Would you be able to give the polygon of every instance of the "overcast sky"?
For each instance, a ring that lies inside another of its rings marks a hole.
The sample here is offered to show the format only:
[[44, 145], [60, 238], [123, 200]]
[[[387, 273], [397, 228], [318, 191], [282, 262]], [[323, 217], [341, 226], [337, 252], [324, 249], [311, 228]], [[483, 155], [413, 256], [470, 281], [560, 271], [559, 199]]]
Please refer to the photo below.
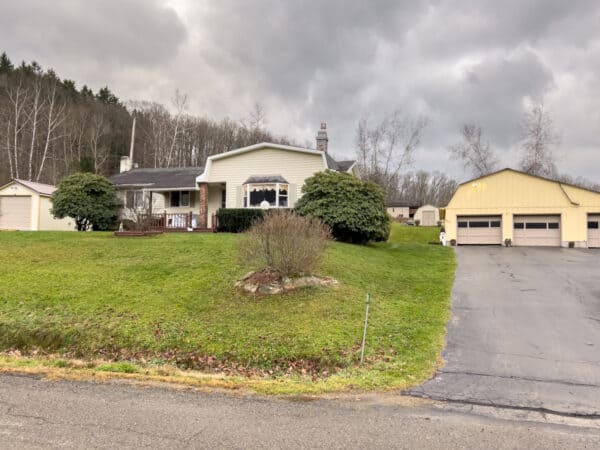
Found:
[[459, 140], [459, 126], [467, 120], [479, 123], [506, 166], [518, 165], [519, 122], [529, 99], [542, 99], [552, 112], [560, 135], [559, 170], [600, 182], [600, 2], [571, 0], [467, 0], [463, 1], [337, 0], [318, 1], [270, 0], [78, 0], [4, 0], [0, 2], [0, 50], [5, 50], [14, 61], [37, 60], [44, 68], [52, 67], [62, 76], [97, 89], [107, 84], [122, 100], [153, 100], [168, 104], [176, 88], [190, 95], [190, 114], [242, 119], [257, 101], [264, 105], [270, 130], [302, 142], [313, 142], [320, 120], [328, 121], [331, 152], [338, 156], [353, 157], [355, 125], [361, 116], [369, 116], [374, 121], [395, 109], [429, 118], [429, 124], [413, 168], [445, 171], [461, 179], [468, 177], [459, 164], [449, 159], [447, 147]]

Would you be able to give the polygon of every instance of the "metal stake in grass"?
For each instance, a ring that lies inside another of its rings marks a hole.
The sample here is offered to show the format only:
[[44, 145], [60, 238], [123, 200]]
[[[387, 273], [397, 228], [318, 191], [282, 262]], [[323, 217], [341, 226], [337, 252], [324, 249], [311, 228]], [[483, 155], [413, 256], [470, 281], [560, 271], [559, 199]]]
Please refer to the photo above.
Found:
[[370, 295], [371, 294], [367, 293], [366, 298], [366, 309], [364, 327], [362, 343], [361, 348], [360, 364], [362, 365], [364, 361], [364, 352], [366, 339], [368, 320], [370, 301]]

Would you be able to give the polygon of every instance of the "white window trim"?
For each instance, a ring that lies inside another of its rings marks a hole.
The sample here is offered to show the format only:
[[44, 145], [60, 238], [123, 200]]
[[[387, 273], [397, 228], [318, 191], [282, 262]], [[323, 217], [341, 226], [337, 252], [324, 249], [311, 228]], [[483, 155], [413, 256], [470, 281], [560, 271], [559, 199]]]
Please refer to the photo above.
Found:
[[[251, 206], [250, 201], [250, 194], [252, 190], [251, 187], [253, 186], [257, 186], [274, 185], [275, 187], [276, 198], [275, 201], [275, 206], [269, 206], [269, 208], [289, 208], [290, 188], [290, 183], [285, 183], [276, 182], [274, 183], [248, 183], [243, 185], [243, 189], [245, 189], [244, 197], [246, 201], [246, 205], [245, 208], [250, 209], [259, 207], [261, 205]], [[280, 206], [280, 196], [279, 192], [281, 186], [287, 186], [287, 195], [283, 196], [287, 201], [287, 206]]]

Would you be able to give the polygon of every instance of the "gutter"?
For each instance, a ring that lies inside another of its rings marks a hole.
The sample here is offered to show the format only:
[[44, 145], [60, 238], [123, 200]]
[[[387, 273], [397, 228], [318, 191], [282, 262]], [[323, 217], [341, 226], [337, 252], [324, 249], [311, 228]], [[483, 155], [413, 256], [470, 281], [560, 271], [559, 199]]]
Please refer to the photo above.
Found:
[[570, 198], [568, 194], [565, 190], [562, 184], [563, 183], [558, 183], [561, 190], [570, 203], [574, 206], [580, 206], [580, 204], [574, 201]]

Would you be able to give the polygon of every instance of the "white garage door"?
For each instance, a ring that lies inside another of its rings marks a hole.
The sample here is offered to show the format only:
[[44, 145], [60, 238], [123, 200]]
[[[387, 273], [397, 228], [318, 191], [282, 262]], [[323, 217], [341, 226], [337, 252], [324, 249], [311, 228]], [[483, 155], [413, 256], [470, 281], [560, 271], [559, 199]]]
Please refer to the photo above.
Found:
[[0, 229], [19, 230], [31, 230], [31, 196], [15, 196], [13, 197], [0, 197]]
[[518, 246], [561, 246], [560, 216], [556, 215], [549, 216], [514, 216], [513, 223], [513, 245]]
[[472, 216], [459, 216], [457, 219], [457, 243], [460, 245], [500, 245], [502, 242], [502, 237], [501, 216], [488, 216], [484, 217]]
[[600, 248], [600, 214], [595, 215], [589, 215], [588, 218], [587, 229], [588, 227], [588, 247], [596, 248]]

